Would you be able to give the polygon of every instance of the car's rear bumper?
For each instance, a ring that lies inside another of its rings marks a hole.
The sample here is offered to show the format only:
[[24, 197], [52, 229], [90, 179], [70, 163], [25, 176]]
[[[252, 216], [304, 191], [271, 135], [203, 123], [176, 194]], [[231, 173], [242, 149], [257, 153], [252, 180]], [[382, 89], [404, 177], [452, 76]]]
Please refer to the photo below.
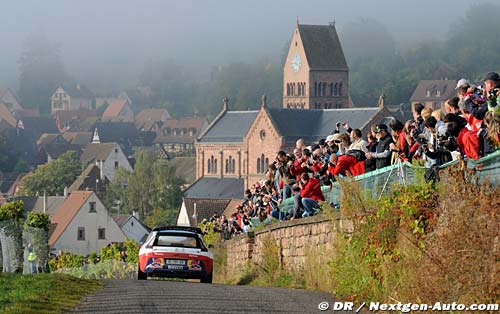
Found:
[[204, 276], [206, 276], [204, 271], [181, 270], [175, 270], [159, 269], [155, 269], [146, 272], [147, 276], [154, 277], [174, 278], [191, 279], [200, 279]]

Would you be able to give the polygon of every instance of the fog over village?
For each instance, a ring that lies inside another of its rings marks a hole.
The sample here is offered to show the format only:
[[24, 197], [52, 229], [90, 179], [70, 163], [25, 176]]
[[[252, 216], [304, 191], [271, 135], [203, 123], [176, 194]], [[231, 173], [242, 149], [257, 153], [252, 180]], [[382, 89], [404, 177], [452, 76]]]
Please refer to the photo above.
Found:
[[286, 0], [197, 0], [0, 0], [0, 222], [0, 313], [241, 313], [315, 313], [319, 311], [428, 313], [498, 312], [500, 304], [500, 2], [492, 0]]
[[[44, 35], [49, 42], [58, 46], [61, 59], [67, 73], [99, 94], [108, 94], [137, 85], [147, 62], [171, 62], [181, 69], [188, 80], [200, 83], [209, 80], [215, 68], [239, 62], [251, 65], [261, 62], [273, 64], [280, 68], [296, 17], [304, 24], [326, 24], [335, 20], [341, 40], [355, 43], [358, 39], [344, 38], [344, 34], [366, 19], [377, 22], [383, 33], [379, 36], [390, 36], [396, 49], [414, 48], [417, 43], [444, 40], [460, 21], [469, 7], [488, 1], [449, 0], [437, 2], [426, 0], [417, 2], [392, 0], [374, 1], [316, 1], [306, 4], [302, 1], [294, 0], [283, 3], [276, 1], [235, 2], [230, 0], [214, 1], [149, 1], [145, 4], [138, 1], [41, 1], [11, 1], [5, 0], [0, 3], [0, 10], [10, 13], [4, 16], [0, 34], [8, 48], [2, 51], [0, 61], [0, 86], [7, 86], [16, 91], [19, 87], [19, 61], [21, 54], [31, 39]], [[348, 63], [354, 62], [350, 52], [356, 56], [361, 51], [350, 51], [344, 42]], [[362, 54], [369, 57], [371, 44], [366, 42]], [[365, 41], [373, 40], [377, 49], [376, 36], [366, 36]], [[376, 98], [372, 99], [364, 105], [375, 105]], [[192, 102], [201, 102], [201, 100], [183, 99]]]

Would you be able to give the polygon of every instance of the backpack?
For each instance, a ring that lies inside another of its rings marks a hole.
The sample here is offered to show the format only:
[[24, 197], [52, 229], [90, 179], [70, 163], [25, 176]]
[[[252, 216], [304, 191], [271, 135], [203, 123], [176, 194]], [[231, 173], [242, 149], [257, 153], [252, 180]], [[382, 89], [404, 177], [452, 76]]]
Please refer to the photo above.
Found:
[[365, 161], [367, 159], [365, 154], [366, 153], [361, 150], [356, 149], [352, 149], [347, 151], [347, 155], [353, 156], [358, 161]]

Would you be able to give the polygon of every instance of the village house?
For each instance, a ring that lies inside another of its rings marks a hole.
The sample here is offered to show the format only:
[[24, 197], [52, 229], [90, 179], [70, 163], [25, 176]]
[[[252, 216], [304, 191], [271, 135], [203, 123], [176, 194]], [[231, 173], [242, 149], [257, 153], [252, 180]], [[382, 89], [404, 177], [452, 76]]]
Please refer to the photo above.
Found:
[[60, 84], [56, 89], [50, 98], [51, 102], [51, 112], [54, 113], [59, 110], [69, 110], [71, 111], [83, 109], [93, 109], [94, 105], [94, 96], [90, 90], [83, 85], [79, 84]]
[[136, 241], [137, 243], [141, 244], [145, 241], [151, 230], [151, 229], [139, 221], [136, 215], [125, 214], [114, 214], [112, 216], [120, 227], [123, 232], [128, 239]]
[[97, 117], [96, 110], [81, 109], [77, 110], [58, 110], [51, 115], [56, 122], [57, 127], [60, 133], [73, 132], [87, 132], [92, 131], [95, 124], [99, 119], [99, 117]]
[[4, 103], [11, 112], [17, 111], [19, 110], [23, 110], [23, 108], [20, 103], [16, 95], [8, 88], [0, 88], [0, 102]]
[[99, 197], [102, 196], [109, 181], [104, 175], [104, 172], [95, 164], [89, 164], [85, 169], [75, 180], [67, 190], [69, 194], [75, 191], [92, 191], [96, 192]]
[[133, 171], [132, 167], [120, 146], [116, 143], [89, 143], [85, 148], [79, 159], [85, 167], [90, 164], [95, 164], [99, 169], [101, 173], [100, 178], [102, 179], [106, 178], [110, 181], [112, 181], [120, 167], [128, 171]]
[[411, 104], [412, 108], [417, 103], [421, 103], [428, 107], [432, 109], [439, 109], [443, 107], [446, 100], [457, 94], [455, 89], [457, 82], [456, 80], [421, 80], [418, 84], [413, 93], [410, 99]]
[[161, 129], [156, 131], [156, 137], [153, 142], [157, 146], [161, 146], [169, 155], [178, 156], [190, 156], [194, 155], [194, 143], [197, 136], [202, 131], [208, 126], [208, 122], [204, 117], [189, 117], [177, 119], [171, 119], [165, 120]]
[[166, 120], [171, 119], [170, 115], [166, 109], [145, 109], [136, 114], [135, 120], [135, 125], [138, 130], [145, 132], [151, 131], [155, 132], [161, 129], [163, 125]]
[[104, 112], [103, 111], [102, 117], [102, 121], [109, 121], [130, 122], [134, 122], [134, 114], [131, 108], [131, 106], [128, 100], [120, 98], [112, 99]]
[[93, 252], [99, 252], [101, 248], [111, 243], [122, 243], [126, 241], [126, 236], [117, 223], [93, 191], [74, 191], [67, 197], [58, 209], [51, 217], [52, 227], [52, 231], [49, 235], [49, 240], [50, 252], [55, 254], [60, 250], [77, 254], [81, 254], [85, 256]]
[[209, 219], [216, 212], [219, 216], [229, 208], [234, 209], [237, 204], [241, 204], [243, 197], [243, 179], [239, 178], [216, 178], [204, 177], [200, 178], [183, 191], [183, 201], [177, 217], [177, 225], [188, 226], [196, 226], [204, 219]]
[[0, 129], [12, 128], [16, 128], [17, 126], [17, 118], [13, 115], [11, 111], [6, 104], [0, 101]]
[[105, 122], [100, 122], [96, 123], [92, 131], [91, 142], [98, 143], [118, 143], [127, 157], [131, 157], [133, 154], [133, 147], [138, 147], [151, 146], [154, 139], [154, 133], [148, 132], [141, 132], [136, 129], [133, 122], [124, 122], [109, 121]]

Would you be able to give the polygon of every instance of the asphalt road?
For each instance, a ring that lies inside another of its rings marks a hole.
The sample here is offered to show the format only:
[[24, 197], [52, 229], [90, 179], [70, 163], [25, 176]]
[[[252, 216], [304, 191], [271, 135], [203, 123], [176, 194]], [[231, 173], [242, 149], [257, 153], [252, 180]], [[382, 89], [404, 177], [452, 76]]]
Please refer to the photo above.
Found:
[[103, 289], [92, 295], [88, 296], [76, 307], [72, 313], [79, 314], [114, 313], [120, 314], [137, 313], [155, 314], [160, 313], [218, 313], [306, 313], [349, 313], [341, 311], [335, 311], [331, 308], [325, 311], [320, 311], [317, 306], [322, 302], [328, 302], [333, 305], [334, 301], [331, 296], [325, 293], [290, 289], [211, 284], [202, 284], [194, 282], [182, 282], [149, 280], [145, 281], [129, 280], [108, 280], [105, 284]]

